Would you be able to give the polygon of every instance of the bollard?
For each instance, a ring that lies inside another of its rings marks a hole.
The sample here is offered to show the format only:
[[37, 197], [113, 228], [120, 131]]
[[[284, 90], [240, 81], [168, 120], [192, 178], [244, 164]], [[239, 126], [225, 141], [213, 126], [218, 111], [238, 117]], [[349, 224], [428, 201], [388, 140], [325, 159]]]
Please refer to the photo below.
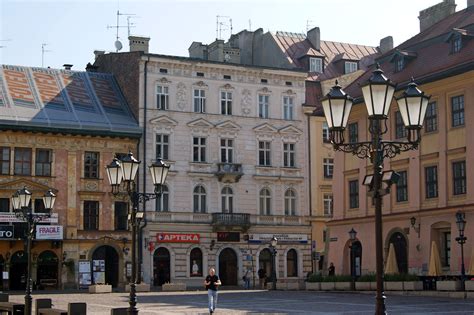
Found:
[[122, 307], [124, 308], [115, 308], [111, 309], [111, 315], [128, 315], [128, 308], [126, 307]]
[[68, 315], [86, 315], [87, 313], [87, 304], [82, 302], [77, 302], [79, 303], [69, 303], [68, 306]]

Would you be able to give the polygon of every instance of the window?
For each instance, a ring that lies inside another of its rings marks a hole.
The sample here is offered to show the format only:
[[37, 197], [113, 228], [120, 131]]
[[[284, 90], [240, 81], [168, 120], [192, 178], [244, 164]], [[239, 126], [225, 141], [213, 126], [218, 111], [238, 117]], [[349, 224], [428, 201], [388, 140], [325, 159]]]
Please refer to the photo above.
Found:
[[432, 132], [437, 130], [437, 103], [435, 102], [430, 102], [427, 107], [425, 118], [425, 131], [428, 132]]
[[442, 259], [442, 263], [443, 267], [448, 267], [450, 266], [451, 246], [451, 233], [449, 232], [442, 232], [442, 239], [443, 243], [442, 245], [443, 249], [442, 254], [443, 255]]
[[195, 89], [194, 92], [193, 105], [194, 103], [194, 112], [201, 113], [205, 113], [206, 111], [205, 105], [206, 106], [205, 90], [199, 89]]
[[204, 77], [204, 73], [202, 72], [196, 72], [196, 76], [199, 77]]
[[196, 162], [206, 162], [206, 138], [202, 137], [194, 137], [193, 140], [193, 161]]
[[268, 83], [268, 80], [266, 79], [261, 79], [261, 83], [265, 83], [264, 84]]
[[233, 192], [231, 188], [229, 187], [224, 187], [221, 192], [222, 198], [222, 213], [233, 213]]
[[156, 211], [159, 212], [169, 212], [169, 189], [167, 185], [161, 185], [161, 194], [158, 194], [156, 200]]
[[356, 71], [358, 70], [358, 66], [357, 62], [352, 62], [346, 61], [345, 64], [345, 74], [351, 73]]
[[404, 63], [404, 58], [402, 57], [398, 57], [396, 61], [396, 66], [395, 64], [396, 70], [396, 72], [399, 72], [403, 70], [404, 69], [405, 61]]
[[330, 142], [330, 137], [329, 128], [327, 122], [324, 122], [322, 126], [322, 130], [323, 142]]
[[160, 68], [159, 71], [161, 73], [167, 74], [168, 72], [168, 70], [164, 68]]
[[354, 123], [350, 123], [348, 126], [349, 139], [349, 143], [354, 143], [358, 142], [358, 123], [356, 122]]
[[0, 147], [0, 175], [9, 175], [10, 173], [10, 148], [8, 147]]
[[403, 122], [403, 120], [400, 112], [396, 110], [395, 115], [395, 127], [396, 135], [395, 135], [397, 139], [403, 138], [407, 137], [408, 133]]
[[349, 181], [349, 208], [358, 208], [359, 206], [359, 189], [358, 180], [351, 180], [353, 181]]
[[34, 207], [33, 206], [34, 213], [45, 213], [47, 212], [45, 208], [44, 203], [42, 198], [41, 198], [34, 199], [34, 203], [33, 201]]
[[453, 193], [454, 195], [465, 194], [466, 192], [466, 176], [465, 161], [461, 161], [459, 162], [455, 162], [452, 164], [453, 168]]
[[37, 149], [36, 152], [35, 174], [37, 176], [51, 176], [51, 170], [52, 154], [51, 150], [45, 149]]
[[259, 199], [260, 203], [259, 208], [260, 206], [260, 215], [270, 215], [271, 213], [271, 196], [270, 191], [266, 188], [265, 188], [260, 191], [260, 195]]
[[456, 96], [451, 98], [452, 119], [452, 127], [460, 126], [464, 125], [464, 97], [465, 96], [461, 95], [460, 96]]
[[323, 199], [324, 215], [327, 216], [332, 216], [333, 210], [333, 195], [331, 194], [325, 194], [323, 195]]
[[14, 174], [17, 175], [31, 175], [31, 170], [32, 150], [29, 148], [15, 148], [14, 169]]
[[168, 95], [169, 88], [166, 86], [157, 86], [157, 109], [163, 110], [167, 110], [168, 109], [169, 99], [169, 93]]
[[323, 168], [324, 178], [332, 178], [333, 176], [333, 161], [335, 161], [331, 158], [324, 158], [323, 161]]
[[127, 202], [116, 202], [115, 201], [114, 206], [115, 229], [115, 230], [120, 231], [124, 231], [128, 230], [128, 206], [129, 206]]
[[284, 212], [285, 210], [285, 215], [292, 215], [292, 216], [296, 215], [296, 194], [294, 190], [292, 189], [287, 189], [285, 193], [284, 202], [284, 207], [285, 205]]
[[99, 153], [97, 152], [85, 152], [84, 157], [84, 177], [87, 178], [99, 178]]
[[98, 230], [99, 228], [99, 202], [97, 201], [84, 201], [83, 220], [83, 229], [86, 230]]
[[461, 50], [462, 46], [462, 39], [459, 35], [458, 37], [455, 37], [451, 42], [451, 53], [457, 53]]
[[287, 253], [287, 277], [296, 277], [298, 276], [298, 272], [297, 263], [298, 263], [297, 258], [297, 253], [295, 249], [290, 249]]
[[206, 192], [203, 186], [199, 185], [194, 188], [193, 195], [193, 211], [196, 213], [205, 213], [206, 211]]
[[226, 92], [222, 91], [221, 94], [221, 114], [224, 115], [232, 115], [232, 92]]
[[430, 167], [425, 167], [425, 189], [426, 198], [434, 198], [438, 197], [438, 193], [437, 174], [437, 166], [428, 166]]
[[193, 277], [198, 277], [202, 276], [202, 252], [199, 248], [195, 248], [191, 250], [190, 257], [190, 276]]
[[271, 142], [267, 141], [259, 141], [259, 165], [262, 166], [271, 166]]
[[259, 95], [259, 117], [262, 118], [269, 118], [269, 95]]
[[231, 75], [223, 75], [223, 79], [227, 80], [231, 80]]
[[405, 171], [401, 171], [397, 173], [399, 173], [400, 177], [396, 185], [396, 192], [397, 190], [396, 197], [396, 201], [399, 202], [407, 201], [408, 199], [407, 172]]
[[8, 198], [0, 198], [0, 212], [10, 212], [10, 199]]
[[287, 86], [292, 86], [293, 85], [291, 81], [286, 81], [285, 84]]
[[233, 140], [231, 139], [221, 139], [221, 162], [224, 163], [233, 163]]
[[161, 134], [156, 134], [156, 158], [160, 158], [166, 161], [169, 157], [169, 135]]
[[293, 120], [293, 106], [294, 98], [290, 96], [284, 96], [283, 99], [283, 109], [284, 115], [283, 119], [288, 120]]
[[284, 159], [283, 163], [284, 167], [295, 167], [295, 144], [293, 143], [284, 143], [283, 146], [283, 153]]
[[310, 56], [309, 60], [310, 70], [308, 71], [312, 72], [316, 72], [321, 73], [323, 72], [322, 59], [320, 58], [311, 58]]

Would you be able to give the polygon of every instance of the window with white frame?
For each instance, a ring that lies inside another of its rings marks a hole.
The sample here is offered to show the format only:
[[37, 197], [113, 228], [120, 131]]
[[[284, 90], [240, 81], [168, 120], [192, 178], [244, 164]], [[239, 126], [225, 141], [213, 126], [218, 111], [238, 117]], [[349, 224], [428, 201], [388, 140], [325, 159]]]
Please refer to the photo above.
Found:
[[221, 139], [221, 162], [224, 163], [233, 163], [233, 139]]
[[284, 167], [295, 167], [295, 144], [293, 143], [284, 143], [283, 146], [283, 158], [284, 156], [283, 163]]
[[458, 37], [453, 38], [451, 42], [451, 53], [457, 53], [461, 50], [462, 46], [462, 40], [461, 36], [456, 36]]
[[327, 122], [324, 122], [322, 126], [322, 130], [323, 142], [330, 142], [330, 137], [329, 128]]
[[316, 72], [321, 73], [323, 72], [322, 59], [320, 58], [314, 58], [310, 57], [309, 60], [309, 64], [310, 68], [309, 71], [312, 72]]
[[327, 178], [331, 178], [333, 177], [333, 173], [334, 161], [332, 158], [324, 158], [323, 161], [323, 167], [324, 177]]
[[224, 115], [232, 115], [232, 92], [225, 91], [221, 91], [221, 114]]
[[296, 194], [294, 190], [292, 189], [287, 189], [285, 193], [284, 199], [284, 203], [285, 209], [284, 207], [285, 213], [285, 215], [289, 215], [293, 216], [296, 215]]
[[224, 187], [221, 192], [221, 199], [222, 197], [221, 203], [222, 209], [222, 213], [233, 213], [233, 192], [231, 188], [229, 187]]
[[164, 160], [168, 160], [169, 158], [169, 149], [168, 151], [169, 145], [169, 135], [161, 134], [156, 134], [156, 158], [160, 158]]
[[405, 66], [405, 62], [404, 58], [400, 56], [396, 60], [395, 68], [396, 72], [399, 72], [403, 70]]
[[259, 165], [262, 166], [271, 166], [271, 142], [269, 141], [259, 141]]
[[157, 194], [156, 203], [156, 211], [159, 212], [168, 212], [169, 210], [169, 190], [167, 185], [161, 185], [160, 188], [160, 194]]
[[201, 89], [194, 89], [193, 96], [194, 112], [201, 113], [205, 113], [206, 111], [206, 103], [205, 90]]
[[259, 117], [262, 118], [269, 118], [269, 95], [264, 95], [260, 94], [258, 97], [259, 105]]
[[168, 109], [169, 99], [169, 95], [168, 90], [169, 92], [169, 87], [167, 86], [162, 86], [158, 85], [156, 90], [157, 102], [157, 109], [163, 110], [167, 110]]
[[207, 200], [206, 192], [205, 188], [201, 185], [199, 185], [194, 188], [193, 195], [193, 211], [196, 213], [205, 213], [207, 205], [206, 204], [206, 198]]
[[324, 194], [323, 197], [323, 201], [324, 215], [327, 216], [332, 216], [333, 212], [333, 195], [331, 194]]
[[193, 137], [193, 162], [206, 162], [206, 138], [204, 137]]
[[358, 70], [358, 66], [357, 62], [346, 61], [345, 64], [345, 74], [351, 73], [354, 72]]
[[270, 215], [271, 213], [271, 194], [269, 190], [270, 189], [264, 188], [260, 191], [259, 197], [259, 201], [260, 215]]
[[294, 106], [294, 97], [290, 96], [284, 96], [283, 99], [283, 109], [284, 115], [283, 119], [288, 120], [293, 120], [294, 114], [293, 116]]

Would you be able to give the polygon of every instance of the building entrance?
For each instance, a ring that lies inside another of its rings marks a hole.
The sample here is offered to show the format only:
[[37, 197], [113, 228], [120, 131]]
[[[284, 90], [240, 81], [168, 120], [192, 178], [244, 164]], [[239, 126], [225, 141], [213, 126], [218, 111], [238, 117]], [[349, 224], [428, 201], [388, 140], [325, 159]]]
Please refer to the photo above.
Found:
[[23, 251], [16, 251], [12, 256], [10, 262], [10, 272], [9, 277], [10, 281], [9, 286], [10, 290], [26, 290], [27, 266], [27, 254]]
[[262, 269], [264, 270], [267, 278], [269, 278], [271, 276], [272, 266], [272, 256], [270, 251], [267, 247], [260, 252], [259, 259], [259, 270]]
[[237, 264], [237, 256], [234, 250], [230, 248], [226, 248], [220, 253], [219, 258], [219, 276], [223, 285], [238, 285], [237, 277], [237, 273], [238, 269]]
[[170, 253], [165, 247], [161, 247], [154, 251], [153, 264], [153, 274], [154, 278], [153, 283], [154, 286], [160, 286], [165, 283], [170, 282]]
[[402, 273], [407, 273], [408, 271], [408, 267], [407, 246], [407, 242], [405, 236], [401, 233], [399, 232], [395, 232], [390, 238], [389, 243], [393, 243], [395, 251], [396, 258], [399, 272]]
[[97, 248], [94, 252], [92, 256], [92, 261], [91, 265], [92, 269], [92, 275], [93, 283], [104, 283], [112, 285], [112, 287], [117, 287], [118, 283], [119, 263], [119, 259], [117, 251], [113, 247], [106, 245], [104, 245]]
[[52, 288], [57, 289], [59, 281], [58, 280], [58, 263], [59, 261], [57, 256], [54, 252], [46, 250], [42, 252], [39, 256], [37, 262], [37, 284], [38, 288], [43, 289]]

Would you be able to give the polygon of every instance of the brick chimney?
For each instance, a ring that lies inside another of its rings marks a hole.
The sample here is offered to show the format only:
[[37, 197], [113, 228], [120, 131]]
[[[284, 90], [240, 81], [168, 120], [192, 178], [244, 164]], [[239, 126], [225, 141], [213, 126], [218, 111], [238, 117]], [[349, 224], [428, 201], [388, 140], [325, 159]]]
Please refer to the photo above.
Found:
[[386, 37], [381, 39], [380, 42], [379, 48], [381, 53], [383, 54], [393, 49], [393, 40], [392, 36], [388, 36]]
[[149, 43], [150, 39], [149, 37], [133, 36], [129, 36], [128, 38], [129, 40], [130, 52], [137, 51], [143, 51], [144, 53], [148, 53], [149, 51]]
[[[452, 14], [455, 13], [455, 6], [456, 8], [455, 0], [443, 0], [443, 2], [437, 4], [419, 12], [420, 28], [420, 32], [422, 32], [443, 19]], [[473, 1], [469, 0], [467, 1]]]
[[103, 50], [94, 50], [95, 61], [96, 59], [97, 61], [97, 58], [101, 55], [105, 54], [105, 51]]
[[67, 70], [71, 70], [73, 66], [72, 64], [63, 64], [64, 69]]
[[320, 31], [319, 27], [314, 27], [314, 28], [308, 31], [307, 34], [307, 38], [316, 50], [320, 51]]

